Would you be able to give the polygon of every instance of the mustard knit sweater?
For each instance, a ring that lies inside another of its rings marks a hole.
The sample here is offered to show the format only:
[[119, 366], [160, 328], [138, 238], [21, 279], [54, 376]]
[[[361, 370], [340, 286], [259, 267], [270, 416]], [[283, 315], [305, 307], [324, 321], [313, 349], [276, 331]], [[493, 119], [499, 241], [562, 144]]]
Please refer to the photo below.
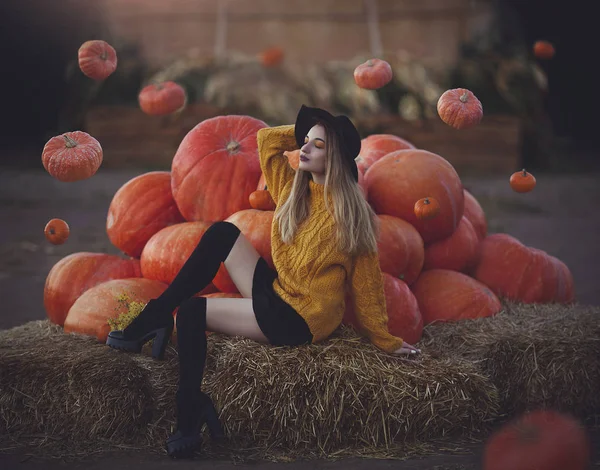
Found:
[[[349, 285], [357, 319], [364, 333], [376, 347], [387, 352], [393, 352], [402, 346], [403, 340], [390, 334], [387, 327], [388, 319], [385, 300], [382, 274], [377, 253], [354, 256], [342, 252], [337, 248], [335, 238], [335, 221], [324, 205], [324, 185], [316, 183], [311, 179], [309, 183], [310, 189], [310, 215], [300, 226], [291, 245], [282, 242], [277, 219], [273, 219], [271, 236], [273, 262], [278, 275], [273, 284], [274, 291], [304, 318], [313, 336], [313, 343], [326, 339], [341, 323], [345, 309], [345, 292]], [[298, 148], [294, 136], [294, 124], [260, 129], [257, 135], [260, 163], [270, 195], [278, 206], [289, 196], [295, 172], [282, 152]]]

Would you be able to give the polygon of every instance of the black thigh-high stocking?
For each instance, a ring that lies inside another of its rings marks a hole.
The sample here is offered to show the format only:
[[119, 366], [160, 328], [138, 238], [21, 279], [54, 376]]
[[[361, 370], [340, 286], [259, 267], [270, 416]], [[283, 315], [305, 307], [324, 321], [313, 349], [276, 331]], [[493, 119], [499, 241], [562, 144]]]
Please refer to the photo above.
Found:
[[157, 299], [159, 303], [171, 312], [185, 300], [207, 287], [214, 278], [218, 271], [221, 263], [228, 257], [241, 231], [232, 223], [224, 221], [219, 221], [211, 225], [204, 234], [201, 239], [176, 276], [161, 296]]
[[177, 315], [177, 341], [179, 365], [179, 380], [177, 394], [177, 414], [178, 430], [185, 434], [192, 433], [200, 418], [202, 405], [199, 393], [201, 388], [206, 360], [207, 349], [206, 328], [206, 306], [207, 302], [205, 297], [193, 297], [183, 302], [179, 308]]
[[221, 263], [225, 261], [240, 234], [240, 230], [233, 224], [225, 221], [220, 221], [211, 225], [207, 230], [184, 264], [175, 278], [158, 298], [150, 300], [142, 312], [123, 330], [123, 339], [127, 341], [142, 337], [154, 329], [172, 326], [172, 312], [185, 301], [204, 289], [212, 281], [219, 269]]

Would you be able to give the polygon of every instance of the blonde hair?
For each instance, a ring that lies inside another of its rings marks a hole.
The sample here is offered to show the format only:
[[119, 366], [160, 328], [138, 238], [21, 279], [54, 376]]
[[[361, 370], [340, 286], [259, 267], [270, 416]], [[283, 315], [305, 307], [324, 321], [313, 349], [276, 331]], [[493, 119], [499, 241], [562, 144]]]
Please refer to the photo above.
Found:
[[[338, 135], [330, 129], [327, 124], [318, 122], [326, 129], [326, 149], [327, 157], [324, 193], [326, 209], [334, 216], [336, 231], [336, 240], [341, 250], [352, 255], [364, 253], [372, 253], [377, 251], [377, 239], [379, 232], [379, 226], [377, 216], [364, 197], [362, 191], [343, 161]], [[281, 238], [284, 243], [291, 243], [300, 225], [309, 216], [309, 181], [311, 177], [310, 172], [298, 169], [294, 178], [290, 194], [286, 201], [276, 210], [275, 216], [278, 220]], [[333, 202], [333, 209], [328, 201], [330, 192]]]

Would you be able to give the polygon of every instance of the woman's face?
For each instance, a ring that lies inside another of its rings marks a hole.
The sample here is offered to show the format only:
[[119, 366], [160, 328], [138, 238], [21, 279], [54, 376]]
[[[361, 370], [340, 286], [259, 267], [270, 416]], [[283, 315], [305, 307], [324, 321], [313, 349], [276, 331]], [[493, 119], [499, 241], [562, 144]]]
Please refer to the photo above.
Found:
[[299, 168], [312, 173], [314, 182], [324, 184], [327, 160], [326, 145], [326, 135], [325, 128], [320, 125], [314, 125], [309, 131], [304, 140], [304, 144], [300, 150], [300, 155]]

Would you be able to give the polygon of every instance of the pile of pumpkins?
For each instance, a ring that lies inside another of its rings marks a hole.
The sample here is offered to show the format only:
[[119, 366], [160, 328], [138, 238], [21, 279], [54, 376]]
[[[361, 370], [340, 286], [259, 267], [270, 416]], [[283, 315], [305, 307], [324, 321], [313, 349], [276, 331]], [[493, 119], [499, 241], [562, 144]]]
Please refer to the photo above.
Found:
[[[379, 254], [391, 333], [413, 344], [419, 341], [424, 326], [436, 321], [451, 321], [491, 316], [502, 310], [501, 299], [527, 303], [574, 302], [573, 277], [565, 263], [545, 252], [525, 245], [509, 234], [488, 234], [486, 216], [476, 198], [466, 190], [453, 166], [440, 155], [420, 149], [398, 136], [379, 134], [365, 137], [357, 160], [360, 188], [380, 221]], [[44, 303], [48, 318], [66, 331], [90, 335], [103, 342], [111, 328], [107, 321], [127, 312], [127, 303], [120, 301], [124, 296], [141, 304], [159, 296], [174, 278], [209, 226], [216, 221], [226, 220], [235, 224], [271, 267], [271, 227], [275, 208], [260, 168], [256, 134], [266, 123], [250, 116], [227, 115], [202, 121], [184, 137], [173, 159], [171, 171], [154, 171], [139, 175], [127, 182], [115, 193], [108, 211], [106, 226], [108, 238], [126, 257], [101, 253], [77, 252], [60, 259], [50, 271], [45, 284]], [[222, 264], [213, 282], [197, 295], [213, 297], [242, 297]], [[415, 203], [424, 198], [435, 199], [440, 210], [434, 218], [417, 217]], [[351, 295], [347, 292], [344, 322], [360, 330], [354, 315]], [[291, 150], [284, 155], [292, 167], [298, 168], [298, 151]]]

